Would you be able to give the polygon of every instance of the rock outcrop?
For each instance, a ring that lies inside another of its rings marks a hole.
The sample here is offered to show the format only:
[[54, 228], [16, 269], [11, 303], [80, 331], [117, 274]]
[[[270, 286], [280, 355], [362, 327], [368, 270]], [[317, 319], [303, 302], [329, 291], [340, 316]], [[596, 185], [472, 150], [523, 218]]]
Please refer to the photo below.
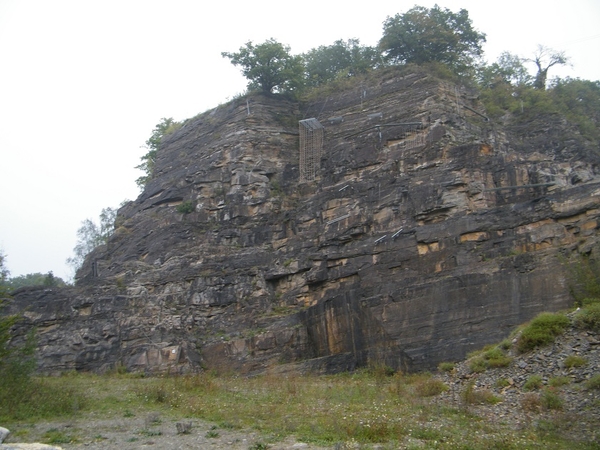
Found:
[[120, 209], [115, 231], [108, 244], [90, 253], [73, 289], [24, 289], [16, 293], [11, 309], [24, 312], [23, 328], [38, 327], [40, 370], [47, 372], [70, 370], [106, 370], [118, 366], [151, 372], [208, 369], [252, 373], [264, 371], [341, 371], [368, 364], [385, 364], [397, 369], [416, 370], [434, 366], [440, 361], [462, 358], [470, 349], [502, 339], [511, 329], [543, 310], [557, 310], [571, 305], [565, 260], [572, 254], [591, 252], [597, 240], [600, 199], [599, 156], [597, 144], [586, 141], [559, 116], [537, 117], [504, 125], [488, 120], [474, 93], [419, 71], [386, 70], [302, 104], [276, 97], [255, 95], [238, 99], [186, 121], [181, 129], [163, 139], [153, 178], [139, 198]]

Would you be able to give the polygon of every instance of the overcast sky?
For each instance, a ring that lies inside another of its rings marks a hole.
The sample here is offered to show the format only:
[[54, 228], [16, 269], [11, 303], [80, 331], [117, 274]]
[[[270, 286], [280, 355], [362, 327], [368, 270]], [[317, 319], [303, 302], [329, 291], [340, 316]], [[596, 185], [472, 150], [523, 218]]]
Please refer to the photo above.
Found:
[[116, 207], [123, 201], [140, 195], [134, 180], [142, 174], [134, 168], [146, 150], [142, 146], [162, 117], [183, 120], [225, 102], [245, 89], [246, 81], [235, 67], [221, 57], [221, 51], [236, 51], [248, 40], [258, 43], [272, 37], [289, 46], [295, 54], [342, 39], [357, 38], [365, 45], [376, 45], [382, 34], [382, 22], [388, 17], [408, 10], [416, 4], [431, 7], [436, 3], [455, 12], [466, 8], [475, 28], [487, 35], [485, 58], [492, 63], [502, 51], [530, 57], [539, 43], [567, 53], [574, 66], [550, 71], [550, 77], [560, 75], [600, 81], [600, 0], [548, 1], [527, 0], [494, 2], [477, 0], [401, 1], [373, 0], [366, 2], [307, 0], [293, 2], [253, 0], [218, 2], [183, 0], [0, 0], [0, 250], [4, 253], [12, 276], [50, 271], [66, 280], [73, 275], [65, 263], [76, 242], [76, 232], [84, 218], [97, 219], [103, 207]]

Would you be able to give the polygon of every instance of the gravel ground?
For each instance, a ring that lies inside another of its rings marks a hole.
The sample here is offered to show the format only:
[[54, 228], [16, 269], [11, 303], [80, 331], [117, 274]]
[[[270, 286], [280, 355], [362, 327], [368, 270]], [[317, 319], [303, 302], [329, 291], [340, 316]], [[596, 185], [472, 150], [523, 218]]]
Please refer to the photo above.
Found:
[[[512, 351], [508, 353], [513, 359], [508, 367], [489, 369], [482, 373], [471, 373], [468, 360], [457, 365], [453, 371], [439, 376], [450, 389], [437, 397], [435, 401], [459, 407], [467, 407], [475, 414], [493, 423], [508, 424], [516, 430], [532, 426], [543, 427], [576, 441], [596, 442], [600, 443], [600, 389], [588, 389], [585, 382], [594, 376], [600, 374], [600, 335], [596, 332], [578, 330], [571, 327], [564, 335], [558, 338], [554, 344], [530, 353], [519, 355]], [[463, 397], [466, 388], [470, 383], [476, 391], [491, 393], [501, 401], [495, 404], [486, 403], [465, 405]], [[541, 400], [545, 391], [553, 392], [562, 404], [555, 409], [546, 408]], [[566, 367], [564, 363], [569, 356], [577, 356], [583, 359], [586, 363], [578, 367]], [[525, 389], [525, 383], [533, 376], [541, 377], [541, 386], [536, 389]], [[565, 381], [564, 385], [552, 387], [552, 381], [559, 377]]]
[[[151, 414], [145, 418], [131, 417], [133, 418], [97, 419], [89, 417], [63, 422], [39, 422], [29, 429], [27, 440], [40, 440], [48, 430], [56, 430], [65, 436], [76, 437], [76, 443], [55, 444], [64, 450], [73, 449], [102, 450], [130, 450], [147, 448], [156, 450], [215, 449], [247, 450], [251, 448], [261, 448], [256, 444], [267, 443], [258, 434], [244, 430], [228, 430], [217, 428], [210, 423], [197, 420], [184, 420], [179, 423], [192, 424], [188, 433], [178, 433], [177, 421], [166, 420], [157, 415]], [[295, 441], [292, 437], [282, 442], [269, 444], [269, 450], [305, 449], [310, 450], [321, 450], [323, 448]], [[10, 446], [10, 435], [5, 444]]]

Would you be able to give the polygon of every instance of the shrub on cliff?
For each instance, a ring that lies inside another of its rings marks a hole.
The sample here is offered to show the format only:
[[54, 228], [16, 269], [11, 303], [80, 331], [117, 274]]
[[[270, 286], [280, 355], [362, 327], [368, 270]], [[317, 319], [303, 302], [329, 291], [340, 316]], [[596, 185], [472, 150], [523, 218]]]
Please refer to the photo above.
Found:
[[522, 331], [516, 343], [517, 350], [522, 353], [532, 350], [537, 347], [549, 344], [553, 342], [556, 336], [560, 335], [569, 326], [570, 322], [569, 318], [563, 314], [547, 313], [541, 313], [528, 324]]
[[574, 317], [574, 324], [579, 328], [590, 330], [600, 331], [600, 302], [596, 302], [588, 305], [576, 313]]

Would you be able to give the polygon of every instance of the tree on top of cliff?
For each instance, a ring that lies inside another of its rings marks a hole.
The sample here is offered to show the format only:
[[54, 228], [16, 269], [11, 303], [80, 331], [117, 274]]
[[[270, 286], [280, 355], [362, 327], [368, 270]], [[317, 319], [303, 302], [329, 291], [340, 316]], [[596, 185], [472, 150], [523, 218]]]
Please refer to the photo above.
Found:
[[485, 34], [477, 32], [473, 27], [467, 11], [463, 8], [456, 14], [446, 8], [442, 9], [437, 5], [430, 9], [417, 5], [405, 13], [389, 17], [384, 22], [384, 31], [378, 47], [383, 51], [386, 61], [396, 64], [412, 63], [421, 64], [432, 62], [440, 62], [448, 65], [456, 74], [463, 74], [483, 52], [482, 45], [486, 40]]
[[332, 45], [319, 47], [311, 50], [303, 55], [306, 73], [306, 82], [308, 86], [318, 86], [333, 80], [341, 76], [348, 77], [364, 73], [382, 64], [382, 55], [376, 48], [360, 45], [359, 39], [350, 39], [346, 41], [340, 40], [335, 41]]
[[537, 72], [534, 83], [535, 89], [545, 90], [548, 72], [550, 68], [556, 65], [565, 65], [569, 64], [569, 59], [564, 52], [559, 52], [539, 44], [533, 58], [527, 59], [527, 61], [533, 62], [537, 68]]
[[275, 93], [292, 93], [303, 86], [303, 79], [304, 67], [302, 57], [291, 55], [289, 47], [282, 44], [271, 38], [260, 44], [254, 45], [250, 40], [235, 53], [222, 52], [222, 56], [230, 59], [233, 65], [241, 67], [242, 74], [249, 80], [248, 89], [253, 90], [259, 90], [266, 94]]

